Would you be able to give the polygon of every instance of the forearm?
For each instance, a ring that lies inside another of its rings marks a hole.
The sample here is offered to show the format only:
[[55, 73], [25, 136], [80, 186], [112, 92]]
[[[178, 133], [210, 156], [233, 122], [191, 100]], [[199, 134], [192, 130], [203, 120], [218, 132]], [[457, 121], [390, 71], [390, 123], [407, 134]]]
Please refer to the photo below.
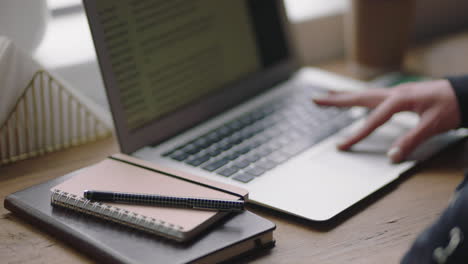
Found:
[[468, 75], [463, 75], [465, 76], [456, 76], [447, 78], [453, 88], [456, 95], [460, 112], [461, 116], [461, 122], [460, 126], [463, 127], [468, 127]]

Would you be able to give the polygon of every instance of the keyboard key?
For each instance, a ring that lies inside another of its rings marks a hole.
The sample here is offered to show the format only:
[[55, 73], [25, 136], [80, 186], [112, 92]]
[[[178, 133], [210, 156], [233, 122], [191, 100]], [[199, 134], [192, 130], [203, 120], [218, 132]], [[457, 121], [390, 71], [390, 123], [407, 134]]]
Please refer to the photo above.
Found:
[[248, 153], [251, 149], [251, 148], [250, 146], [247, 146], [239, 148], [236, 152], [240, 153], [241, 155], [244, 154]]
[[339, 115], [334, 121], [334, 124], [333, 124], [336, 129], [339, 130], [347, 126], [352, 123], [355, 119], [351, 117], [348, 113], [347, 113]]
[[249, 145], [249, 147], [251, 150], [256, 148], [263, 144], [264, 142], [261, 140], [256, 140], [252, 142]]
[[255, 140], [252, 144], [254, 145], [257, 144], [257, 146], [264, 144], [270, 141], [271, 139], [272, 141], [272, 138], [265, 135], [260, 135], [258, 138], [257, 136]]
[[212, 157], [208, 154], [206, 154], [199, 157], [196, 157], [186, 161], [186, 163], [187, 163], [193, 166], [198, 166], [207, 161]]
[[255, 166], [257, 166], [266, 170], [274, 169], [273, 168], [277, 165], [274, 161], [266, 159], [267, 160], [262, 160], [255, 163]]
[[271, 137], [269, 138], [275, 139], [279, 137], [283, 134], [289, 131], [292, 128], [287, 124], [279, 124], [281, 125], [276, 125], [266, 131], [265, 135]]
[[262, 110], [264, 109], [259, 109], [254, 112], [253, 112], [251, 116], [252, 116], [252, 118], [256, 121], [263, 119], [266, 115], [264, 111]]
[[238, 120], [234, 120], [227, 124], [227, 125], [231, 130], [236, 131], [242, 128], [243, 126], [243, 124]]
[[261, 111], [262, 111], [262, 113], [266, 116], [272, 114], [275, 110], [275, 106], [271, 104], [264, 106]]
[[201, 138], [200, 138], [194, 141], [193, 144], [198, 147], [202, 149], [204, 149], [211, 145], [213, 143], [211, 142], [207, 139], [208, 138], [203, 137]]
[[252, 116], [247, 114], [247, 115], [242, 116], [239, 120], [243, 125], [243, 126], [247, 126], [252, 124], [254, 120], [253, 120]]
[[223, 176], [228, 177], [232, 175], [238, 171], [239, 169], [235, 167], [227, 167], [229, 168], [224, 168], [219, 171], [218, 174], [222, 175]]
[[247, 160], [252, 163], [253, 163], [261, 159], [262, 157], [260, 155], [256, 154], [252, 154], [248, 156], [247, 155], [246, 160]]
[[245, 171], [248, 174], [255, 176], [259, 176], [263, 174], [266, 170], [262, 168], [258, 167], [252, 167], [254, 168], [250, 168]]
[[245, 129], [240, 131], [239, 133], [242, 139], [244, 140], [248, 139], [252, 137], [259, 132], [253, 129], [255, 128], [249, 127]]
[[170, 155], [171, 158], [178, 161], [183, 161], [189, 157], [190, 156], [186, 153], [182, 151], [177, 151]]
[[227, 126], [223, 126], [219, 128], [216, 131], [222, 138], [228, 135], [232, 134], [233, 131]]
[[282, 163], [287, 160], [288, 160], [290, 156], [286, 154], [280, 152], [276, 152], [267, 157], [269, 158], [268, 159], [273, 161], [278, 164]]
[[309, 147], [309, 144], [305, 144], [307, 143], [304, 141], [299, 141], [288, 145], [281, 149], [281, 151], [286, 153], [292, 156], [297, 154], [303, 151]]
[[221, 159], [210, 163], [202, 168], [209, 171], [213, 171], [216, 170], [225, 165], [230, 161], [227, 159]]
[[257, 154], [263, 157], [265, 157], [272, 153], [273, 152], [275, 151], [271, 148], [267, 146], [266, 146], [264, 147], [263, 147], [256, 151]]
[[233, 135], [228, 138], [230, 139], [228, 139], [231, 144], [235, 145], [239, 144], [243, 141], [243, 137], [239, 134], [241, 133], [237, 133], [233, 134]]
[[237, 174], [232, 178], [234, 179], [241, 182], [245, 183], [249, 182], [255, 178], [254, 176], [244, 173], [239, 173], [241, 174]]
[[291, 133], [288, 133], [286, 134], [281, 137], [277, 139], [278, 143], [282, 145], [280, 146], [285, 146], [290, 144], [294, 142], [293, 141], [291, 137], [290, 136]]
[[174, 153], [175, 151], [176, 150], [172, 149], [171, 150], [166, 152], [162, 154], [161, 155], [161, 156], [166, 157], [167, 157]]
[[230, 154], [224, 157], [227, 159], [232, 160], [238, 159], [237, 158], [242, 154], [240, 153], [236, 151], [236, 152]]
[[272, 117], [273, 118], [270, 118], [266, 119], [261, 122], [261, 126], [263, 129], [267, 129], [272, 127], [277, 124], [278, 120]]
[[267, 144], [267, 148], [268, 147], [273, 150], [277, 150], [281, 148], [283, 145], [282, 143], [277, 140], [273, 140], [271, 141]]
[[217, 132], [212, 132], [210, 133], [206, 136], [207, 140], [208, 140], [213, 143], [220, 141], [222, 138], [222, 136]]
[[214, 148], [216, 149], [209, 149], [207, 152], [210, 156], [215, 157], [219, 155], [219, 153], [220, 155], [222, 151], [220, 149]]
[[302, 129], [298, 128], [300, 129], [297, 129], [297, 130], [287, 134], [286, 136], [292, 141], [294, 142], [295, 141], [303, 138], [304, 136], [302, 132]]
[[188, 144], [184, 146], [181, 150], [191, 155], [193, 155], [197, 153], [201, 150], [201, 148], [193, 144]]
[[225, 139], [221, 141], [216, 144], [215, 146], [221, 150], [224, 151], [228, 150], [233, 147], [233, 144], [228, 140]]
[[250, 164], [250, 162], [249, 161], [244, 159], [245, 160], [238, 161], [233, 164], [233, 166], [234, 166], [240, 169], [243, 169], [249, 166]]

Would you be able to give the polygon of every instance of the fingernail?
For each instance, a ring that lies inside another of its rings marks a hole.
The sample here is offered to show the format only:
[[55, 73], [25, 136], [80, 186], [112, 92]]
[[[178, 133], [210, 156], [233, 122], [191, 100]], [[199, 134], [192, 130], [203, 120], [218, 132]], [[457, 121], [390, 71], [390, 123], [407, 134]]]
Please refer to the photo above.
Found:
[[399, 147], [393, 147], [388, 150], [387, 155], [393, 163], [395, 163], [399, 161], [398, 158], [399, 160], [400, 153], [401, 151]]
[[340, 150], [346, 150], [345, 145], [346, 147], [347, 141], [347, 139], [341, 139], [336, 143], [336, 147]]

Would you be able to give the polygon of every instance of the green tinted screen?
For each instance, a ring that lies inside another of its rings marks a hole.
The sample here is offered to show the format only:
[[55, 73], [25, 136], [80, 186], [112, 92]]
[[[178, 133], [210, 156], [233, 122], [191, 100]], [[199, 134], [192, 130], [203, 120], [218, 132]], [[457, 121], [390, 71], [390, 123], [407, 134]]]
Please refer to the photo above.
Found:
[[232, 0], [131, 0], [125, 1], [97, 0], [98, 16], [103, 29], [105, 44], [116, 80], [128, 127], [131, 131], [141, 127], [156, 119], [221, 88], [226, 84], [234, 80], [239, 79], [262, 68], [246, 1]]

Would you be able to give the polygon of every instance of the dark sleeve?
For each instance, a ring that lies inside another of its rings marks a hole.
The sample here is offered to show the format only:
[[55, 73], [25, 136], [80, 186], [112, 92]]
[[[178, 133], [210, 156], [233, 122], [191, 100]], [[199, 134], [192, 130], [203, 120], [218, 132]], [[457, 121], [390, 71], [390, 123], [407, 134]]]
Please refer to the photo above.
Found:
[[465, 174], [465, 179], [457, 188], [450, 204], [435, 223], [420, 234], [402, 260], [401, 264], [437, 264], [441, 263], [448, 264], [453, 264], [468, 263], [468, 176]]
[[457, 98], [460, 111], [461, 115], [461, 127], [468, 127], [468, 75], [463, 75], [465, 76], [460, 76], [448, 77], [447, 79], [450, 83], [454, 90]]

